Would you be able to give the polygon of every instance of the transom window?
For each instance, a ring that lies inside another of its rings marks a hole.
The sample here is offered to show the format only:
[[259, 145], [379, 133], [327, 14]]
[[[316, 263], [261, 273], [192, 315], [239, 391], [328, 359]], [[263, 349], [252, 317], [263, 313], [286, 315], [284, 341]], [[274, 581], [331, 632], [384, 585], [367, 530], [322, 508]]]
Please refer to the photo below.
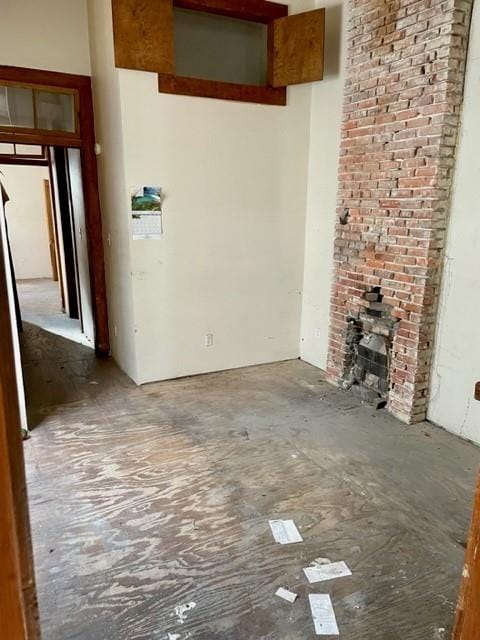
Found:
[[19, 130], [55, 132], [79, 136], [78, 111], [78, 95], [76, 91], [60, 90], [53, 87], [36, 87], [12, 83], [0, 83], [0, 130]]

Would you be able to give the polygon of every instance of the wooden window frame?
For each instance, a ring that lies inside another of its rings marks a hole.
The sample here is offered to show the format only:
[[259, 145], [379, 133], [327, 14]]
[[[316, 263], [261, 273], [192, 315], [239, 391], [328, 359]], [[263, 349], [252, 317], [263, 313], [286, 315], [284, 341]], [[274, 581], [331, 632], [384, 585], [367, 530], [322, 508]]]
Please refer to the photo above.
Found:
[[[286, 106], [287, 86], [323, 80], [325, 29], [325, 9], [315, 9], [301, 13], [290, 15], [287, 5], [267, 0], [112, 0], [112, 10], [115, 62], [116, 67], [154, 73], [158, 74], [158, 90], [163, 93], [214, 98]], [[178, 76], [175, 71], [175, 36], [174, 13], [175, 8], [208, 13], [267, 25], [267, 82], [263, 85], [225, 82], [207, 79]]]
[[0, 165], [15, 165], [38, 166], [49, 167], [49, 161], [47, 155], [47, 148], [43, 146], [40, 147], [42, 153], [36, 154], [32, 154], [18, 153], [16, 149], [17, 143], [11, 143], [14, 148], [14, 152], [10, 154], [0, 152]]
[[0, 142], [49, 146], [80, 148], [84, 188], [86, 224], [92, 302], [95, 330], [95, 350], [98, 356], [108, 356], [110, 352], [110, 345], [108, 324], [103, 241], [96, 158], [95, 153], [95, 137], [91, 77], [19, 67], [0, 65], [0, 84], [11, 83], [24, 86], [29, 85], [39, 88], [56, 89], [63, 93], [73, 91], [78, 93], [78, 135], [46, 130], [27, 130], [20, 128], [7, 127], [0, 130]]
[[[285, 106], [287, 102], [287, 87], [277, 87], [226, 82], [180, 76], [160, 73], [158, 77], [158, 87], [160, 92], [173, 94], [231, 100], [281, 106]], [[259, 23], [267, 25], [267, 75], [270, 79], [273, 65], [274, 45], [273, 25], [275, 20], [288, 16], [288, 6], [266, 0], [173, 0], [173, 7], [217, 15]]]
[[[46, 132], [55, 136], [68, 137], [74, 140], [81, 140], [79, 112], [80, 108], [80, 99], [78, 89], [61, 88], [56, 86], [42, 85], [31, 83], [6, 80], [0, 80], [0, 86], [8, 86], [28, 89], [32, 89], [32, 95], [34, 124], [34, 128], [0, 125], [0, 134], [13, 131], [19, 133], [42, 134]], [[74, 99], [74, 110], [75, 132], [70, 132], [59, 130], [49, 130], [36, 127], [37, 113], [35, 92], [42, 91], [67, 95], [72, 95]]]

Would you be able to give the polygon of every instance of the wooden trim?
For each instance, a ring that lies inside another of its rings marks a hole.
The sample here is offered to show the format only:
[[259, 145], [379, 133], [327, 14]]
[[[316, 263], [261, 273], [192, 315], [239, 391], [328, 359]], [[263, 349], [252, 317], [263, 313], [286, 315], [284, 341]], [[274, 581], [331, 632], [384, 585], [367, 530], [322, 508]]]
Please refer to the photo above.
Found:
[[9, 165], [36, 166], [49, 166], [49, 162], [47, 152], [47, 147], [42, 146], [40, 154], [17, 153], [17, 145], [13, 142], [12, 144], [14, 148], [14, 153], [0, 153], [0, 164]]
[[271, 87], [284, 87], [292, 85], [319, 81], [323, 79], [324, 65], [325, 17], [325, 9], [322, 8], [288, 16], [274, 21], [273, 26], [269, 30], [269, 70], [268, 82]]
[[0, 65], [0, 84], [6, 82], [10, 82], [18, 84], [46, 87], [57, 87], [61, 89], [69, 89], [78, 90], [90, 87], [90, 77], [86, 76], [28, 68], [5, 65]]
[[98, 355], [109, 355], [110, 349], [104, 263], [104, 254], [96, 156], [94, 152], [95, 137], [91, 81], [88, 76], [84, 76], [17, 67], [0, 65], [0, 84], [5, 81], [74, 90], [78, 91], [79, 101], [79, 125], [81, 138], [53, 135], [49, 132], [22, 133], [1, 131], [0, 142], [13, 142], [25, 144], [38, 144], [46, 146], [77, 147], [81, 149], [83, 180], [86, 211], [86, 221], [93, 310], [95, 327], [95, 348]]
[[2, 636], [11, 640], [37, 640], [40, 636], [36, 595], [25, 473], [14, 356], [11, 332], [12, 330], [8, 297], [3, 246], [0, 237], [0, 334], [2, 338], [0, 342], [0, 556], [0, 618], [2, 626]]
[[115, 63], [116, 67], [161, 73], [172, 73], [174, 69], [173, 29], [173, 7], [172, 0], [112, 0], [112, 15], [113, 23]]
[[456, 620], [453, 635], [453, 640], [478, 640], [480, 636], [480, 475], [479, 473], [476, 493], [474, 503], [474, 507], [466, 554], [459, 600], [456, 613]]
[[475, 384], [474, 393], [474, 398], [477, 402], [478, 401], [480, 400], [480, 382], [476, 382]]
[[97, 160], [95, 154], [95, 136], [93, 103], [91, 86], [90, 82], [80, 89], [80, 128], [82, 132], [82, 148], [81, 159], [85, 206], [87, 241], [88, 246], [92, 301], [95, 329], [95, 348], [98, 355], [108, 356], [110, 352], [107, 299], [105, 275], [103, 237], [97, 167]]
[[5, 143], [28, 144], [32, 144], [50, 146], [56, 146], [78, 148], [82, 148], [83, 144], [80, 138], [48, 131], [19, 129], [12, 131], [6, 128], [0, 129], [0, 142]]
[[[20, 554], [15, 519], [15, 513], [11, 482], [11, 473], [8, 455], [7, 430], [8, 424], [5, 414], [1, 410], [0, 417], [0, 548], [2, 560], [0, 564], [0, 618], [2, 622], [2, 632], [9, 638], [21, 640], [27, 639], [24, 616], [24, 603], [21, 585], [21, 572], [19, 558]], [[1, 274], [3, 281], [1, 285], [6, 297], [3, 249], [0, 245]], [[0, 384], [0, 407], [4, 407], [6, 403], [4, 385]], [[0, 314], [4, 308], [8, 311], [8, 305], [1, 304]], [[4, 324], [6, 318], [0, 318], [0, 325]]]
[[[37, 126], [37, 99], [34, 91], [34, 107], [35, 127], [31, 129], [25, 127], [5, 126], [0, 126], [0, 131], [5, 132], [12, 131], [16, 133], [21, 133], [26, 132], [34, 134], [40, 134], [47, 133], [52, 136], [58, 137], [62, 137], [66, 139], [78, 140], [80, 137], [78, 115], [78, 103], [77, 99], [74, 100], [75, 108], [75, 132], [52, 129], [42, 129]], [[70, 94], [64, 93], [64, 95], [77, 95], [75, 94]]]
[[47, 222], [49, 241], [49, 248], [52, 272], [52, 278], [56, 283], [58, 280], [57, 255], [57, 247], [53, 217], [52, 199], [51, 198], [50, 181], [44, 178], [43, 183], [44, 188], [45, 208]]
[[40, 157], [36, 158], [25, 156], [20, 156], [0, 154], [0, 165], [6, 165], [29, 166], [39, 166], [48, 167], [48, 160], [44, 158]]
[[286, 105], [286, 88], [273, 88], [265, 86], [247, 85], [173, 76], [159, 74], [159, 91], [163, 93], [211, 98], [264, 104], [282, 106]]
[[288, 15], [288, 5], [281, 4], [264, 0], [173, 0], [174, 7], [217, 14], [233, 18], [264, 23], [267, 24], [274, 20]]

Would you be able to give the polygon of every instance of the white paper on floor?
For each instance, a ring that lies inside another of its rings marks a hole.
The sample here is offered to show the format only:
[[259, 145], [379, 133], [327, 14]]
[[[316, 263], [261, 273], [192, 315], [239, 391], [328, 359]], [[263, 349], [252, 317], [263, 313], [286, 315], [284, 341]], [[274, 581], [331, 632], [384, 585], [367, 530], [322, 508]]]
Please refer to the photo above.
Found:
[[309, 599], [316, 635], [339, 635], [339, 632], [330, 596], [327, 594], [310, 594]]
[[327, 564], [319, 565], [318, 564], [303, 569], [304, 572], [309, 582], [314, 583], [333, 579], [353, 575], [344, 561]]
[[304, 542], [293, 520], [270, 520], [269, 523], [275, 541], [281, 544], [288, 544], [302, 542]]
[[294, 603], [298, 596], [298, 594], [292, 592], [282, 587], [279, 587], [276, 592], [275, 595], [291, 603]]
[[177, 615], [178, 621], [181, 625], [182, 624], [186, 621], [187, 616], [187, 612], [195, 608], [196, 607], [196, 603], [195, 602], [191, 602], [181, 605], [179, 605], [174, 609], [176, 617]]

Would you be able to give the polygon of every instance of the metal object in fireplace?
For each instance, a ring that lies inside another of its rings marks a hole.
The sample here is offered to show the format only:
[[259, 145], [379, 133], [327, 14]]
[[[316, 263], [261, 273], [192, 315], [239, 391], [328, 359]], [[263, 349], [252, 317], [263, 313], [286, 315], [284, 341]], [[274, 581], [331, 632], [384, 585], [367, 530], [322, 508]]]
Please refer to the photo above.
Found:
[[378, 408], [385, 406], [388, 398], [390, 371], [390, 357], [397, 320], [391, 316], [391, 307], [382, 302], [383, 296], [377, 286], [363, 296], [367, 304], [363, 311], [356, 317], [350, 317], [347, 344], [350, 352], [347, 361], [347, 369], [342, 388], [351, 389], [365, 401], [371, 403]]

